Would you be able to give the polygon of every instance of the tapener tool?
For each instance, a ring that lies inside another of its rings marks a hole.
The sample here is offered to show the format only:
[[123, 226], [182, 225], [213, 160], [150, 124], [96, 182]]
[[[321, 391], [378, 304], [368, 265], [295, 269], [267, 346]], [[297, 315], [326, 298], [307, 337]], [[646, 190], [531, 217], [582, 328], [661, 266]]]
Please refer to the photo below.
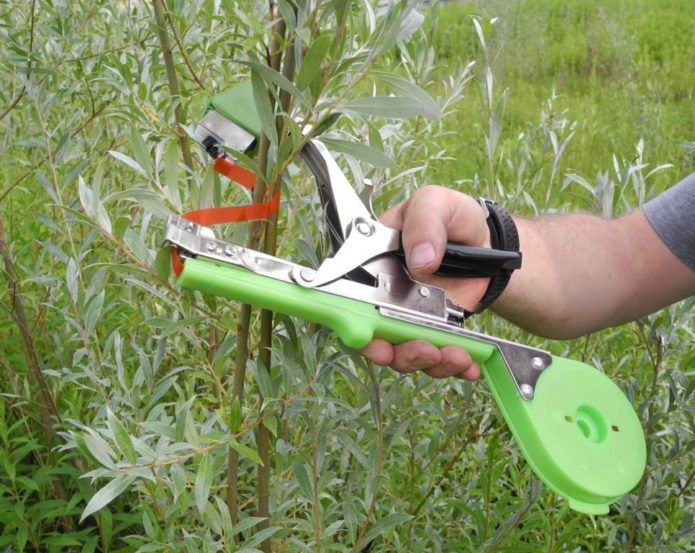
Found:
[[[174, 248], [182, 262], [177, 282], [183, 287], [239, 301], [330, 327], [348, 347], [361, 348], [375, 337], [397, 343], [420, 338], [438, 346], [455, 345], [466, 349], [479, 366], [504, 418], [525, 457], [539, 478], [578, 511], [591, 514], [607, 514], [610, 504], [631, 490], [639, 481], [646, 463], [645, 439], [639, 420], [626, 396], [605, 374], [582, 362], [555, 356], [545, 351], [466, 329], [464, 323], [468, 312], [450, 301], [442, 289], [414, 280], [405, 267], [400, 231], [382, 225], [356, 192], [324, 144], [316, 139], [309, 139], [300, 154], [316, 179], [334, 253], [314, 269], [218, 239], [212, 229], [181, 217], [171, 217], [165, 229], [164, 244]], [[216, 98], [193, 136], [214, 156], [226, 156], [220, 145], [246, 151], [261, 129], [254, 112], [242, 104], [250, 95], [239, 88]], [[487, 302], [503, 288], [512, 271], [520, 266], [521, 257], [510, 238], [498, 237], [510, 251], [449, 244], [440, 274], [463, 277], [492, 276]], [[488, 203], [498, 233], [506, 234], [503, 211]]]

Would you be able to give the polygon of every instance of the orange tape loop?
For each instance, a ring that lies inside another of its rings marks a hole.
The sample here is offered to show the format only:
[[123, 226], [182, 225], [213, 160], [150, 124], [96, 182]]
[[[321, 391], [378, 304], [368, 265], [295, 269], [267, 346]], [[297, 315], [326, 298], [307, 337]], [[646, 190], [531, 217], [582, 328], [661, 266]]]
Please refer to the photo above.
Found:
[[[181, 214], [184, 219], [205, 226], [255, 220], [268, 218], [279, 210], [281, 191], [277, 191], [269, 201], [262, 203], [200, 209]], [[255, 185], [256, 174], [239, 166], [228, 158], [219, 155], [214, 162], [213, 169], [219, 173], [249, 189], [253, 189]], [[172, 247], [171, 251], [173, 272], [178, 276], [183, 270], [183, 262], [176, 247]]]
[[254, 172], [245, 169], [236, 164], [230, 159], [223, 156], [218, 156], [213, 163], [213, 169], [217, 172], [235, 182], [236, 182], [249, 189], [254, 189], [255, 181], [256, 176]]
[[280, 193], [279, 191], [268, 201], [263, 203], [201, 209], [188, 212], [181, 215], [185, 219], [206, 226], [218, 224], [247, 221], [266, 218], [278, 211], [280, 203]]

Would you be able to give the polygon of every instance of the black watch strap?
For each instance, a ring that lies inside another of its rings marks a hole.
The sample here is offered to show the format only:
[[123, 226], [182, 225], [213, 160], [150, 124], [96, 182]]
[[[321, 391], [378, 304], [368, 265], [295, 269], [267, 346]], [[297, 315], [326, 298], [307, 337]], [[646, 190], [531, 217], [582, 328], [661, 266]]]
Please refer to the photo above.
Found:
[[[515, 222], [509, 213], [494, 201], [480, 198], [480, 203], [487, 213], [487, 223], [490, 231], [491, 245], [493, 249], [518, 252], [520, 247], [518, 233]], [[474, 314], [479, 313], [490, 305], [500, 295], [507, 285], [514, 269], [507, 269], [503, 268], [491, 278], [488, 288], [477, 306], [469, 313]]]

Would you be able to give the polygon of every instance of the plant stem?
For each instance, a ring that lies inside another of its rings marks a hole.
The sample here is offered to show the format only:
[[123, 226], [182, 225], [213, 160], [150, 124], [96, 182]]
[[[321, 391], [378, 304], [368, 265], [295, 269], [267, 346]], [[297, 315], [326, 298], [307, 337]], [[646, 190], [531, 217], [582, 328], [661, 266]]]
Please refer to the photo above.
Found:
[[[242, 304], [237, 329], [236, 355], [233, 375], [232, 394], [232, 403], [236, 398], [241, 408], [243, 403], [246, 363], [248, 359], [248, 340], [251, 312], [251, 306], [247, 304]], [[239, 503], [238, 486], [239, 453], [230, 446], [229, 451], [229, 459], [227, 467], [227, 504], [230, 514], [232, 524], [236, 525], [238, 521], [238, 507]]]
[[[647, 350], [647, 353], [652, 363], [652, 378], [650, 390], [650, 395], [648, 399], [647, 418], [645, 425], [646, 457], [649, 462], [652, 445], [652, 438], [651, 427], [654, 423], [653, 419], [654, 413], [654, 400], [658, 391], [658, 379], [662, 363], [663, 355], [663, 344], [659, 337], [655, 337], [656, 347], [656, 355], [654, 355], [649, 347], [649, 341], [644, 331], [644, 326], [642, 322], [638, 321], [637, 326], [642, 340]], [[634, 544], [636, 536], [636, 532], [639, 520], [633, 513], [629, 518], [628, 527], [628, 537], [625, 552], [630, 553], [635, 549]], [[637, 505], [644, 500], [646, 483], [648, 478], [648, 471], [645, 470], [639, 484], [637, 495]]]
[[175, 104], [174, 111], [176, 127], [176, 132], [185, 165], [190, 168], [193, 167], [193, 164], [187, 136], [182, 132], [181, 128], [183, 121], [177, 73], [167, 30], [164, 7], [161, 0], [152, 0], [160, 45], [162, 50], [162, 54], [167, 76], [168, 84], [172, 100]]
[[49, 459], [52, 459], [52, 447], [55, 433], [51, 422], [54, 415], [60, 422], [61, 418], [52, 394], [44, 377], [37, 349], [28, 323], [21, 286], [18, 281], [14, 261], [9, 252], [2, 218], [0, 218], [0, 251], [4, 264], [4, 274], [6, 278], [13, 309], [12, 316], [19, 331], [24, 354], [31, 377], [30, 381], [37, 383], [37, 396], [40, 413], [40, 424], [46, 436], [46, 443]]
[[167, 20], [172, 34], [187, 67], [191, 75], [199, 86], [204, 90], [206, 90], [206, 87], [202, 80], [195, 72], [188, 55], [183, 46], [177, 32], [174, 23], [167, 13]]

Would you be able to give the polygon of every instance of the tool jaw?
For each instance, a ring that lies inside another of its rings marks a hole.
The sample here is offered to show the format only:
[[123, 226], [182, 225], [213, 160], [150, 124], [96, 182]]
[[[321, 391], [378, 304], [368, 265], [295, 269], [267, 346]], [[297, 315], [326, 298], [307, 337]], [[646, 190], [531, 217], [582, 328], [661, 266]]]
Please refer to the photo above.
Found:
[[[182, 258], [200, 258], [219, 264], [236, 265], [259, 275], [300, 286], [297, 275], [314, 273], [311, 268], [232, 243], [218, 239], [212, 229], [192, 222], [178, 216], [171, 216], [166, 224], [162, 246], [176, 248]], [[319, 292], [331, 294], [371, 304], [377, 308], [384, 307], [448, 325], [451, 318], [451, 309], [443, 289], [419, 283], [411, 279], [403, 270], [400, 274], [381, 273], [377, 277], [373, 286], [345, 278], [336, 279], [317, 288]]]

